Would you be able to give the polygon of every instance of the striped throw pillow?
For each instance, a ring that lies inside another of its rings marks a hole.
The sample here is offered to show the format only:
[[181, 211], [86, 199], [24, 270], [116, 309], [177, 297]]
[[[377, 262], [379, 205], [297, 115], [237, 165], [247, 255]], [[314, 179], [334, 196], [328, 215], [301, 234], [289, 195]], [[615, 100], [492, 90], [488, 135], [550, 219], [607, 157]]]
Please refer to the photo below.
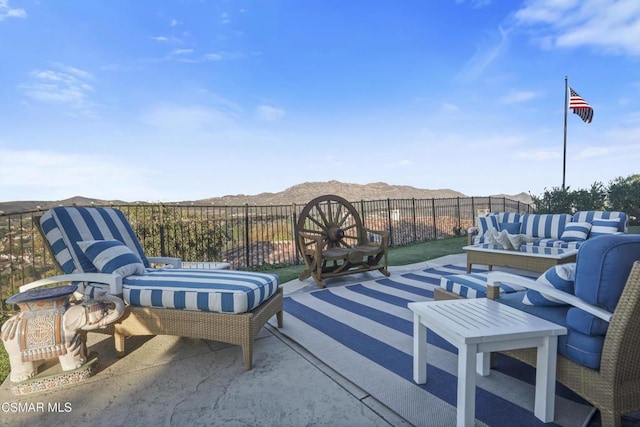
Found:
[[588, 222], [571, 222], [566, 225], [564, 231], [561, 236], [560, 239], [565, 242], [569, 242], [582, 241], [586, 240], [592, 227], [592, 224]]
[[479, 231], [478, 235], [482, 236], [489, 230], [494, 229], [498, 230], [499, 228], [497, 215], [492, 214], [482, 217], [477, 217], [477, 224]]
[[[576, 263], [568, 263], [557, 265], [549, 269], [538, 278], [536, 282], [542, 285], [558, 289], [573, 295], [574, 287]], [[553, 306], [566, 305], [568, 304], [556, 298], [551, 297], [535, 290], [529, 289], [523, 298], [523, 304], [537, 306]]]
[[618, 232], [620, 222], [620, 218], [616, 219], [594, 219], [592, 222], [591, 233], [591, 237], [595, 237], [605, 235], [613, 234]]
[[132, 275], [138, 275], [145, 274], [146, 271], [141, 259], [135, 254], [123, 243], [117, 240], [96, 240], [92, 241], [81, 241], [77, 243], [79, 248], [94, 265], [99, 272], [119, 275], [125, 277]]

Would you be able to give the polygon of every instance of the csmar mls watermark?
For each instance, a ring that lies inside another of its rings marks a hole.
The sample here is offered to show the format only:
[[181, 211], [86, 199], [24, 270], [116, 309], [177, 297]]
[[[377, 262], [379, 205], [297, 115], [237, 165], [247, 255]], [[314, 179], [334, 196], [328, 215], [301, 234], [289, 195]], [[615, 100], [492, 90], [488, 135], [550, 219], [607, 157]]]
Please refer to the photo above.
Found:
[[0, 402], [0, 413], [70, 413], [73, 409], [70, 402]]

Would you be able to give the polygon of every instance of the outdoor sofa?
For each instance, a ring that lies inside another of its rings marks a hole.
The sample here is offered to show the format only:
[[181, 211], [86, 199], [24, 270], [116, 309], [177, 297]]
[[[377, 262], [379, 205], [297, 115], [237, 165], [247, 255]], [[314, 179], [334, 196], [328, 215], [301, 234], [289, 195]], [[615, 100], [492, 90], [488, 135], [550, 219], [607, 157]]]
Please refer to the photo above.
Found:
[[521, 234], [527, 237], [522, 244], [530, 246], [550, 247], [568, 249], [576, 249], [588, 239], [606, 234], [621, 233], [626, 233], [628, 229], [628, 215], [622, 212], [612, 211], [579, 211], [574, 214], [523, 214], [508, 212], [490, 213], [485, 216], [476, 218], [476, 225], [468, 230], [469, 245], [484, 244], [487, 240], [487, 231], [494, 230], [501, 231], [506, 230], [510, 235]]

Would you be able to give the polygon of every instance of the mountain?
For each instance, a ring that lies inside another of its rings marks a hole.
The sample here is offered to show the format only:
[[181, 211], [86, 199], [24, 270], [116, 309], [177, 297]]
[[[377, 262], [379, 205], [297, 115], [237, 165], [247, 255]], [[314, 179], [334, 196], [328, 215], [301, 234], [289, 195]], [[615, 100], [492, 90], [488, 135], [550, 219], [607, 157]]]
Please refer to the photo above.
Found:
[[[363, 185], [359, 184], [345, 183], [333, 180], [326, 182], [307, 182], [290, 187], [281, 192], [273, 193], [262, 193], [255, 195], [247, 195], [241, 194], [178, 202], [182, 204], [209, 205], [221, 205], [238, 206], [246, 204], [253, 205], [286, 205], [294, 203], [302, 205], [318, 196], [326, 194], [336, 194], [352, 202], [360, 200], [405, 199], [415, 198], [420, 199], [468, 197], [464, 194], [450, 189], [420, 189], [412, 186], [392, 185], [380, 182]], [[129, 203], [116, 200], [110, 201], [77, 196], [65, 200], [57, 201], [28, 201], [0, 202], [0, 211], [6, 214], [48, 208], [60, 205], [107, 205], [111, 204], [119, 205], [144, 203], [140, 202]], [[524, 192], [514, 196], [501, 194], [493, 197], [504, 197], [526, 203], [531, 203], [531, 196]]]
[[334, 194], [342, 197], [349, 201], [368, 200], [378, 200], [390, 198], [395, 199], [467, 197], [462, 193], [447, 189], [429, 190], [406, 186], [391, 185], [379, 182], [364, 185], [347, 183], [336, 181], [326, 182], [307, 182], [290, 187], [279, 193], [263, 193], [256, 195], [231, 195], [194, 201], [193, 203], [239, 205], [249, 204], [254, 205], [268, 205], [305, 204], [317, 196], [328, 194]]

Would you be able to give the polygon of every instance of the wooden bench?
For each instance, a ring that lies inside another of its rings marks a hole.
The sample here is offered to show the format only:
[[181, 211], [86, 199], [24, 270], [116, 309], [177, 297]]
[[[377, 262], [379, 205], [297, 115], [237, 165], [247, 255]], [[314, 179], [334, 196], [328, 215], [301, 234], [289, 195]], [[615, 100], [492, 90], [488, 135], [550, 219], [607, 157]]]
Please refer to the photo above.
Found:
[[364, 227], [359, 214], [351, 204], [343, 198], [335, 195], [326, 195], [315, 198], [304, 207], [297, 222], [296, 233], [297, 247], [303, 258], [306, 268], [299, 276], [300, 281], [312, 277], [320, 287], [326, 286], [323, 279], [361, 272], [377, 270], [386, 276], [391, 275], [388, 271], [388, 246], [389, 232], [372, 230]]

